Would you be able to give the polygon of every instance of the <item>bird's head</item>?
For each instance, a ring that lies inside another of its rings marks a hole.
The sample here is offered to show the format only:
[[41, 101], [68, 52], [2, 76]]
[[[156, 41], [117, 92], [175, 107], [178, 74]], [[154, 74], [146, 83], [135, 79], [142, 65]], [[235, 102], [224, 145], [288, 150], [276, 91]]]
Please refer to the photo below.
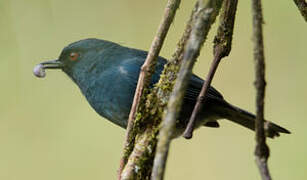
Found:
[[76, 72], [81, 72], [87, 70], [93, 66], [94, 66], [96, 62], [99, 58], [99, 54], [105, 50], [117, 44], [108, 41], [96, 39], [84, 39], [86, 40], [81, 40], [68, 45], [68, 46], [63, 49], [58, 59], [46, 61], [36, 65], [33, 71], [34, 75], [41, 78], [45, 77], [46, 73], [45, 72], [46, 69], [61, 69], [67, 74], [74, 79], [73, 74]]

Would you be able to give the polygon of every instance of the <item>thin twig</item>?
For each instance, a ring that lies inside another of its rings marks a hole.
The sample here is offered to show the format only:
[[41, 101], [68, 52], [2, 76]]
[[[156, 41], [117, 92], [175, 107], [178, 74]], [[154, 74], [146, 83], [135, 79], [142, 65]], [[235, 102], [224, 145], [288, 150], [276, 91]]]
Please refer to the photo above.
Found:
[[197, 102], [194, 108], [188, 124], [185, 131], [183, 136], [188, 139], [192, 138], [195, 123], [198, 112], [202, 109], [202, 107], [206, 100], [205, 98], [217, 68], [222, 58], [229, 55], [231, 48], [233, 29], [235, 20], [235, 16], [237, 5], [238, 0], [224, 0], [222, 12], [220, 19], [220, 23], [217, 34], [214, 40], [214, 58], [211, 65], [210, 69], [205, 82], [202, 87], [201, 91], [197, 99]]
[[264, 101], [266, 81], [265, 80], [265, 60], [264, 55], [263, 34], [262, 29], [263, 19], [261, 3], [261, 0], [252, 0], [253, 25], [253, 32], [254, 50], [255, 72], [256, 78], [255, 82], [256, 94], [256, 120], [255, 124], [256, 136], [256, 145], [255, 152], [256, 160], [261, 176], [263, 180], [271, 180], [271, 178], [267, 164], [267, 160], [269, 156], [269, 148], [266, 143], [266, 139], [264, 125]]
[[294, 0], [294, 2], [298, 8], [301, 14], [307, 23], [307, 4], [305, 0]]
[[173, 131], [175, 127], [176, 117], [182, 102], [187, 84], [191, 74], [192, 69], [197, 57], [209, 31], [211, 26], [215, 20], [218, 13], [222, 4], [222, 0], [210, 0], [205, 3], [201, 0], [197, 1], [197, 9], [193, 18], [192, 25], [192, 29], [184, 50], [182, 63], [175, 83], [174, 88], [171, 94], [163, 121], [163, 125], [160, 131], [156, 154], [154, 162], [154, 168], [152, 176], [152, 179], [156, 179], [159, 180], [163, 179], [164, 171], [168, 153], [169, 146], [173, 135]]
[[[169, 28], [173, 20], [180, 3], [180, 0], [169, 0], [167, 3], [163, 18], [159, 26], [158, 31], [153, 41], [147, 57], [141, 69], [141, 70], [133, 102], [129, 116], [124, 146], [124, 150], [129, 146], [132, 134], [131, 133], [136, 112], [139, 103], [143, 93], [143, 90], [149, 86], [151, 78], [156, 62], [158, 56]], [[118, 172], [120, 180], [120, 175], [123, 169], [124, 165], [127, 161], [125, 154], [121, 160], [119, 170]]]
[[215, 55], [214, 54], [214, 59], [211, 66], [205, 82], [202, 87], [201, 91], [197, 99], [197, 102], [193, 110], [193, 112], [190, 118], [189, 122], [183, 135], [184, 138], [188, 139], [192, 138], [193, 134], [194, 127], [196, 119], [196, 116], [202, 107], [202, 105], [205, 101], [206, 100], [205, 96], [209, 88], [210, 84], [212, 80], [216, 70], [221, 59], [221, 50], [222, 49], [218, 48]]

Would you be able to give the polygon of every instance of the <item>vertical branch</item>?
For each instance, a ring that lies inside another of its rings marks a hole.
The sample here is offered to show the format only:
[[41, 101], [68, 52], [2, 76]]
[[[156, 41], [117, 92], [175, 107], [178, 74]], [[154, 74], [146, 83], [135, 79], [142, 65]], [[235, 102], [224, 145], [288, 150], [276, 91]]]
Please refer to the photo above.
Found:
[[[177, 44], [176, 50], [168, 64], [165, 67], [163, 71], [160, 79], [157, 85], [157, 89], [153, 90], [159, 95], [161, 99], [166, 105], [169, 100], [169, 97], [172, 91], [165, 90], [164, 86], [171, 86], [166, 89], [173, 89], [173, 83], [169, 83], [175, 81], [177, 77], [177, 74], [183, 58], [184, 46], [187, 42], [191, 32], [191, 27], [193, 19], [198, 8], [198, 3], [196, 3], [188, 21], [183, 35]], [[164, 174], [165, 170], [167, 156], [169, 145], [167, 145], [170, 137], [163, 135], [168, 132], [171, 133], [174, 129], [174, 122], [168, 122], [162, 121], [162, 133], [160, 128], [159, 136], [160, 134], [159, 140], [159, 144], [157, 148], [154, 160], [151, 178], [153, 180], [163, 179]]]
[[294, 2], [298, 8], [301, 14], [307, 23], [307, 4], [305, 0], [294, 0]]
[[[138, 135], [135, 140], [133, 150], [130, 155], [127, 163], [121, 175], [123, 180], [124, 179], [132, 178], [137, 179], [149, 179], [152, 171], [153, 159], [155, 154], [157, 141], [157, 135], [160, 128], [160, 124], [162, 117], [164, 107], [166, 107], [178, 70], [182, 61], [182, 57], [184, 46], [188, 38], [191, 31], [191, 17], [188, 22], [183, 35], [177, 44], [176, 50], [171, 59], [165, 66], [162, 72], [158, 83], [155, 84], [155, 86], [146, 99], [146, 106], [142, 110], [142, 116], [135, 119], [139, 122], [145, 120], [147, 125], [145, 132]], [[152, 112], [148, 114], [145, 112]], [[192, 15], [195, 11], [194, 8]]]
[[256, 147], [255, 152], [256, 160], [261, 176], [263, 180], [271, 180], [271, 178], [267, 164], [267, 160], [269, 156], [269, 148], [266, 142], [265, 132], [264, 125], [264, 101], [266, 81], [265, 80], [265, 60], [264, 55], [263, 34], [262, 30], [263, 18], [262, 11], [261, 0], [252, 0], [253, 27], [254, 54], [255, 67], [256, 77], [255, 83], [256, 91], [256, 120], [255, 124], [256, 130]]
[[[143, 94], [144, 89], [148, 87], [151, 79], [151, 77], [155, 68], [156, 60], [162, 47], [165, 38], [171, 24], [173, 20], [180, 3], [180, 0], [169, 0], [165, 9], [163, 18], [159, 26], [158, 31], [153, 41], [147, 57], [141, 69], [135, 94], [129, 117], [127, 128], [126, 137], [124, 145], [124, 151], [125, 151], [130, 144], [134, 136], [132, 132], [133, 123], [138, 105]], [[119, 172], [118, 170], [119, 175], [119, 179], [125, 163], [127, 162], [127, 157], [124, 152], [124, 155], [121, 160], [120, 165]]]
[[199, 0], [196, 5], [197, 9], [193, 17], [192, 24], [192, 29], [184, 50], [182, 63], [172, 92], [166, 109], [163, 122], [162, 127], [159, 134], [159, 141], [158, 141], [156, 153], [154, 161], [154, 166], [152, 174], [152, 179], [157, 180], [163, 179], [164, 173], [168, 152], [176, 121], [176, 117], [179, 111], [187, 84], [188, 80], [190, 77], [193, 66], [196, 60], [199, 55], [200, 50], [204, 42], [212, 24], [215, 22], [216, 17], [218, 14], [223, 0], [211, 0], [204, 2], [201, 0]]
[[237, 6], [237, 0], [224, 0], [222, 12], [220, 19], [220, 23], [217, 34], [214, 40], [214, 58], [211, 65], [210, 69], [204, 84], [203, 85], [200, 93], [197, 99], [197, 102], [194, 108], [188, 124], [185, 131], [183, 136], [188, 139], [192, 137], [195, 123], [198, 112], [201, 110], [203, 105], [206, 100], [205, 96], [207, 93], [217, 68], [222, 58], [229, 55], [231, 48], [232, 38], [236, 12]]

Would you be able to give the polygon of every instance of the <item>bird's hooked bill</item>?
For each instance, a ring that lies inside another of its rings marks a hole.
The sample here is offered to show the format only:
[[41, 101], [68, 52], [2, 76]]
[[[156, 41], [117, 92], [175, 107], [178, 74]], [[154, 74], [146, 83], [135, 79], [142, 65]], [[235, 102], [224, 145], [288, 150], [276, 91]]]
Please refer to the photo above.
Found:
[[36, 65], [33, 70], [34, 75], [37, 77], [42, 78], [46, 76], [45, 69], [62, 69], [63, 65], [61, 61], [57, 60], [52, 60], [50, 61], [46, 61]]

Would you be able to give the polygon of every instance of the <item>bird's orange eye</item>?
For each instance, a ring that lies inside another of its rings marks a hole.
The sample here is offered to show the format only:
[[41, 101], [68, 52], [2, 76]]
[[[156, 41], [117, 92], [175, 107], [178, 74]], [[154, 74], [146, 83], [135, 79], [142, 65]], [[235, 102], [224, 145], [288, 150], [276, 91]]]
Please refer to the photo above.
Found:
[[75, 61], [78, 59], [79, 55], [78, 53], [73, 52], [71, 53], [70, 54], [70, 60]]

